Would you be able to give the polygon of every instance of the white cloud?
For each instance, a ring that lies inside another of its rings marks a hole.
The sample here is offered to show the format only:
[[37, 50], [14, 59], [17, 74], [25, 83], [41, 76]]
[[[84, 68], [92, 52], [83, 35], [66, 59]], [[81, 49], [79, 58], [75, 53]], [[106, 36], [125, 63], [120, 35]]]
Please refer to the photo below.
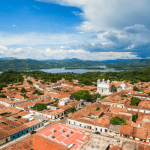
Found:
[[64, 59], [69, 58], [69, 59], [73, 58], [77, 58], [83, 60], [105, 60], [110, 59], [108, 60], [119, 59], [134, 59], [139, 58], [134, 54], [133, 54], [130, 52], [110, 52], [104, 53], [106, 52], [92, 52], [86, 51], [82, 49], [71, 49], [67, 50], [63, 48], [57, 49], [52, 49], [48, 48], [42, 51], [42, 50], [31, 48], [33, 47], [25, 47], [19, 48], [13, 49], [15, 48], [10, 48], [10, 49], [4, 46], [1, 46], [0, 44], [0, 56], [3, 57], [14, 57], [22, 59], [30, 58], [33, 59], [44, 59], [42, 60], [49, 59]]
[[16, 27], [16, 25], [11, 25], [14, 27]]
[[7, 33], [1, 32], [0, 35], [0, 44], [5, 46], [12, 45], [26, 45], [30, 46], [37, 45], [56, 44], [69, 44], [81, 42], [81, 38], [82, 39], [84, 38], [84, 34], [83, 36], [76, 34], [58, 34], [42, 33], [38, 33], [32, 32], [34, 33], [17, 34]]
[[150, 20], [149, 19], [150, 13], [149, 9], [150, 5], [150, 1], [148, 0], [114, 0], [116, 1], [108, 0], [38, 0], [36, 1], [45, 2], [51, 2], [66, 6], [72, 6], [81, 8], [83, 12], [81, 17], [84, 17], [84, 20], [79, 28], [86, 31], [91, 30], [97, 31], [98, 30], [107, 30], [111, 28], [118, 29], [120, 29], [128, 26], [132, 26], [136, 24], [143, 24], [147, 27], [149, 27]]

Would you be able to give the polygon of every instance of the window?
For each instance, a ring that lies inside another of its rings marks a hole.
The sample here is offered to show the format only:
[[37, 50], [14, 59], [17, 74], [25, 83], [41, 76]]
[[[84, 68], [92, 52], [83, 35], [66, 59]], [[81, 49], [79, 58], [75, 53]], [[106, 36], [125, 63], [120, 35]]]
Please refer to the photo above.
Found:
[[6, 144], [8, 141], [8, 139], [6, 139]]
[[26, 133], [28, 133], [28, 130], [26, 130]]
[[102, 129], [100, 129], [100, 132], [102, 132]]
[[24, 132], [22, 132], [22, 135], [24, 135]]
[[105, 132], [107, 132], [107, 129], [105, 129]]
[[13, 141], [15, 138], [15, 136], [13, 136]]
[[18, 139], [20, 137], [18, 132]]

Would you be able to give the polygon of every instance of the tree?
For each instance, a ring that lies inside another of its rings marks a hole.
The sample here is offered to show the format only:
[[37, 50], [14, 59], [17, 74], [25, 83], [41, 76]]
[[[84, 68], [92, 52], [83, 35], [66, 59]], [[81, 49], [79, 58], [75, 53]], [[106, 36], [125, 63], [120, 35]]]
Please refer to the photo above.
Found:
[[126, 119], [123, 118], [118, 116], [117, 116], [110, 118], [111, 123], [110, 121], [110, 123], [114, 125], [126, 125], [127, 124]]
[[137, 106], [138, 106], [141, 101], [140, 99], [136, 97], [132, 97], [131, 100], [131, 101], [130, 105]]
[[33, 106], [33, 110], [41, 111], [45, 109], [47, 109], [47, 108], [46, 104], [40, 103], [38, 103]]
[[133, 89], [135, 91], [140, 91], [140, 89], [138, 87], [134, 86]]
[[0, 94], [0, 98], [7, 98], [7, 96], [3, 94], [1, 96]]
[[97, 109], [94, 111], [100, 111], [100, 108], [98, 106]]
[[113, 92], [117, 92], [117, 89], [113, 84], [110, 89], [112, 93]]
[[107, 97], [106, 95], [105, 95], [100, 98], [103, 99]]
[[136, 114], [132, 116], [132, 121], [135, 122], [136, 122], [136, 121], [138, 117], [138, 113], [136, 113]]
[[97, 93], [95, 94], [93, 94], [92, 97], [95, 101], [96, 99], [101, 97], [101, 95]]
[[121, 97], [127, 97], [127, 95], [121, 95]]
[[79, 90], [79, 91], [74, 93], [73, 96], [76, 97], [74, 98], [78, 100], [83, 99], [87, 101], [92, 101], [92, 97], [89, 92], [88, 90]]
[[70, 108], [70, 112], [74, 112], [76, 110], [75, 106], [73, 106]]
[[53, 83], [57, 82], [57, 80], [54, 76], [51, 80], [52, 84]]
[[149, 95], [147, 96], [150, 96], [150, 92], [145, 93]]
[[16, 87], [15, 90], [18, 90], [18, 87]]
[[32, 94], [44, 95], [44, 93], [42, 93], [37, 90], [35, 90]]
[[27, 82], [31, 85], [34, 83], [30, 80], [27, 80]]
[[27, 92], [24, 87], [21, 89], [21, 93], [23, 93]]
[[57, 91], [60, 91], [60, 88], [56, 88]]
[[92, 83], [90, 79], [89, 78], [85, 78], [80, 82], [86, 85], [91, 85]]

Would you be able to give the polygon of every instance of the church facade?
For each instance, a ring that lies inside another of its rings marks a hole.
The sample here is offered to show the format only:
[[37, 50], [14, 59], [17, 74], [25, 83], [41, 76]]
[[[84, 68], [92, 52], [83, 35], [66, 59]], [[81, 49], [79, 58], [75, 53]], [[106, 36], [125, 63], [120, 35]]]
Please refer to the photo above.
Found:
[[117, 88], [117, 92], [119, 92], [123, 90], [126, 90], [126, 84], [125, 86], [124, 82], [120, 82], [114, 81], [110, 84], [110, 80], [105, 81], [105, 79], [102, 79], [102, 82], [99, 78], [97, 81], [97, 93], [104, 95], [108, 95], [112, 94], [111, 90], [111, 86], [113, 85]]

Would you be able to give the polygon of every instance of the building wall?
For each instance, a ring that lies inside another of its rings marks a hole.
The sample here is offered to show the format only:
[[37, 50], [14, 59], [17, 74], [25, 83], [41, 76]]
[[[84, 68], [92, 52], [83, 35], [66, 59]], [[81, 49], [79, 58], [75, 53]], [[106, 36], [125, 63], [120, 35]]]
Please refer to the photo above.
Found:
[[25, 129], [16, 133], [11, 135], [10, 137], [11, 141], [18, 138], [19, 137], [20, 137], [28, 133], [29, 132], [29, 128]]
[[5, 144], [6, 143], [6, 139], [7, 139], [9, 143], [10, 140], [10, 136], [5, 138], [1, 140], [0, 141], [0, 145]]
[[[108, 128], [95, 125], [85, 123], [79, 122], [74, 120], [68, 119], [68, 124], [71, 123], [69, 124], [73, 125], [84, 128], [94, 130], [95, 131], [104, 132], [108, 131]], [[92, 128], [89, 128], [90, 127]]]

